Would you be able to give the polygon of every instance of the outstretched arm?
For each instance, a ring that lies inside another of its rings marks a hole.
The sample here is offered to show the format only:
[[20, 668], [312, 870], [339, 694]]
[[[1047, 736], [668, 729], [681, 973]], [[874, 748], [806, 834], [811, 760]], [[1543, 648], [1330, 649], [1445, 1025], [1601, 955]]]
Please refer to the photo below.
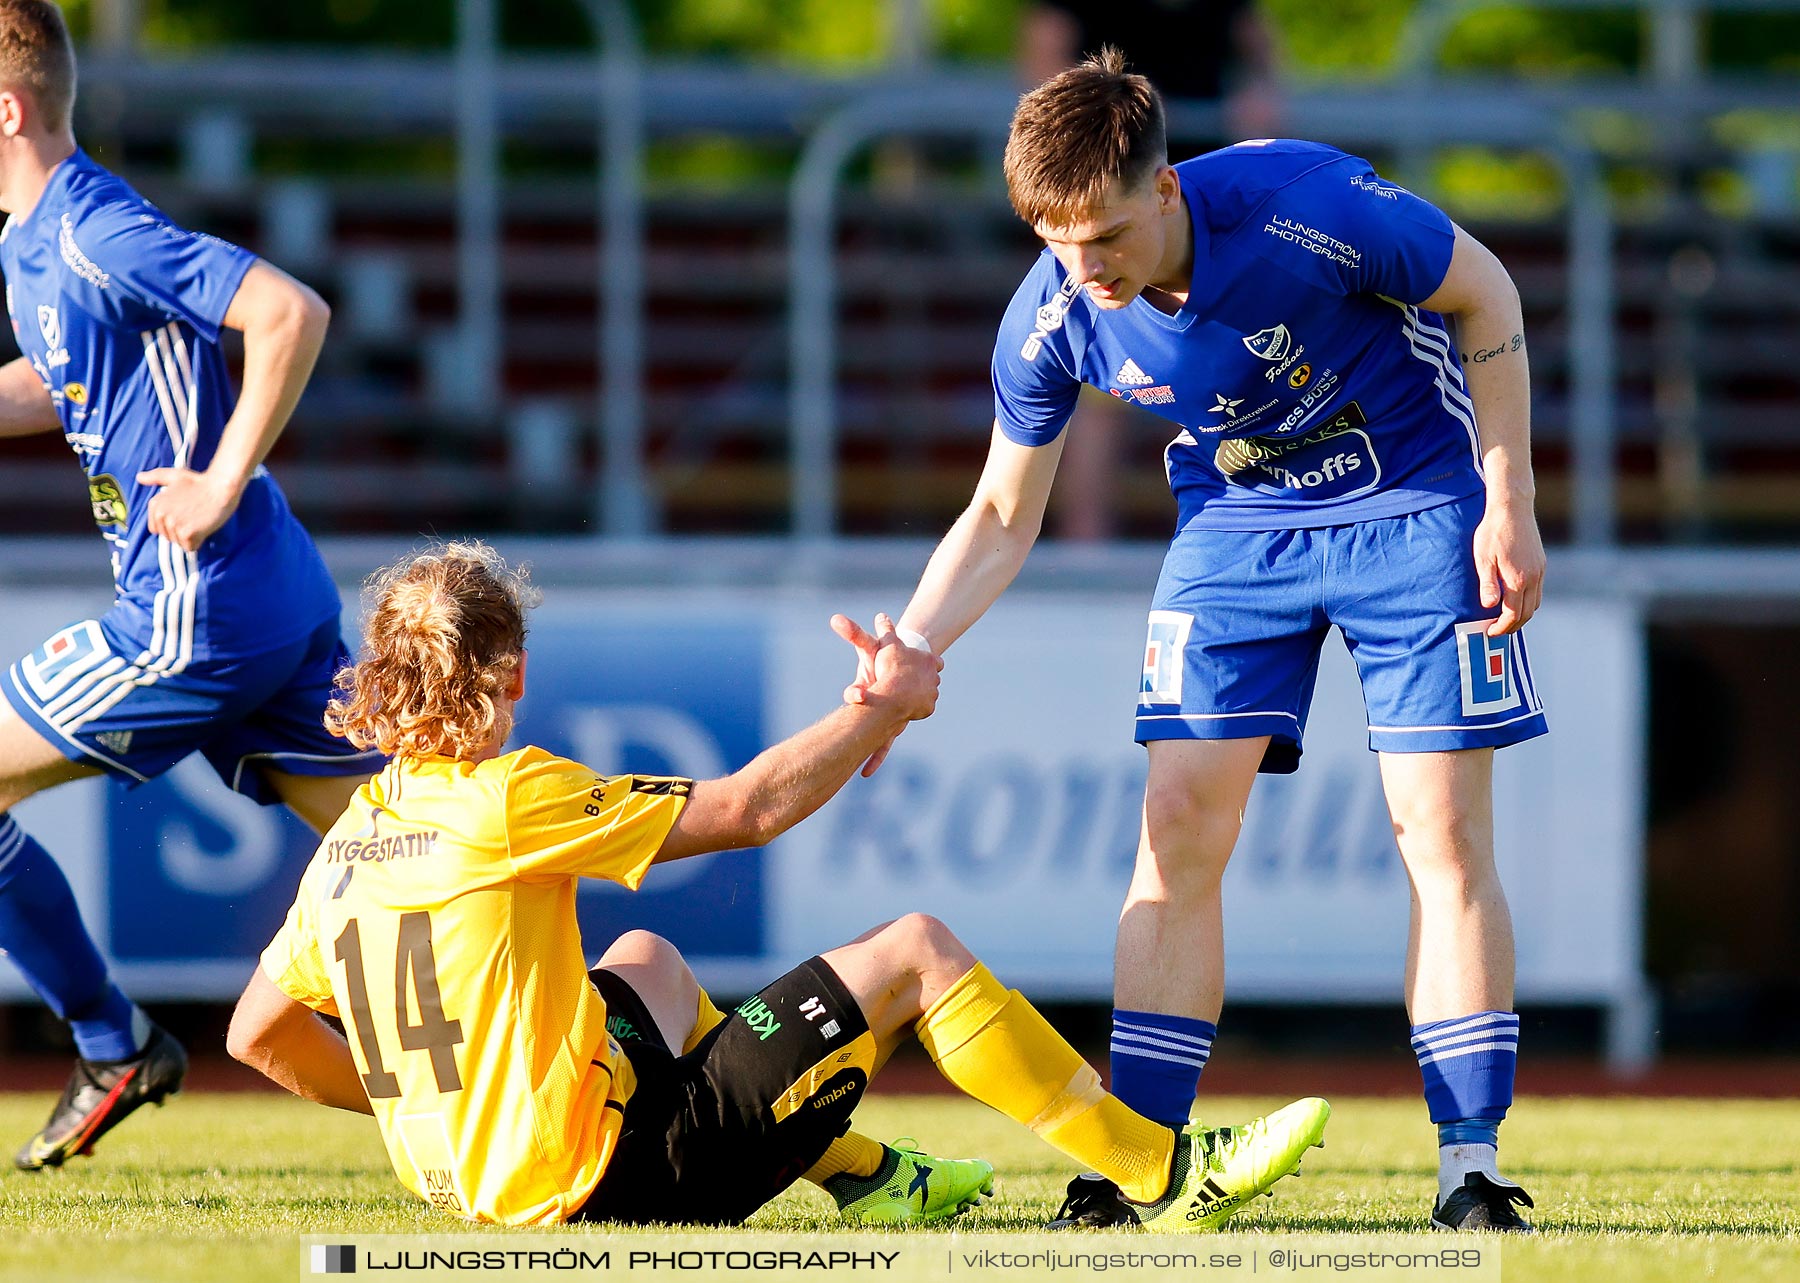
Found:
[[806, 818], [836, 794], [871, 753], [894, 736], [906, 721], [928, 716], [935, 706], [941, 660], [898, 643], [891, 618], [877, 615], [877, 636], [872, 636], [841, 614], [832, 618], [833, 629], [858, 649], [860, 661], [869, 665], [874, 676], [863, 703], [840, 707], [809, 728], [767, 750], [730, 777], [694, 783], [688, 801], [656, 855], [657, 863], [713, 851], [762, 845]]
[[41, 379], [28, 358], [21, 356], [0, 367], [0, 437], [29, 435], [58, 429], [61, 425], [50, 396]]
[[[972, 501], [934, 551], [899, 625], [899, 633], [910, 645], [922, 642], [933, 653], [941, 653], [979, 619], [1014, 579], [1039, 535], [1055, 474], [1067, 437], [1066, 431], [1044, 446], [1024, 446], [1009, 439], [995, 423], [990, 450]], [[861, 772], [871, 776], [885, 758], [903, 723], [870, 755]], [[860, 702], [872, 675], [865, 662], [845, 696], [847, 703]]]
[[936, 548], [900, 621], [900, 631], [921, 634], [934, 652], [941, 653], [979, 619], [1013, 580], [1040, 533], [1051, 487], [1067, 433], [1042, 446], [1022, 446], [1007, 438], [996, 423], [984, 469], [970, 504]]
[[223, 429], [218, 447], [203, 472], [182, 465], [153, 469], [137, 475], [139, 483], [162, 487], [149, 504], [149, 530], [192, 552], [232, 516], [247, 485], [285, 427], [307, 383], [324, 340], [330, 314], [327, 306], [312, 289], [260, 259], [245, 275], [226, 312], [223, 324], [244, 334], [245, 354], [242, 385], [236, 407]]
[[1535, 486], [1530, 459], [1530, 382], [1520, 300], [1508, 272], [1490, 251], [1458, 226], [1449, 270], [1437, 291], [1419, 305], [1426, 309], [1454, 316], [1466, 381], [1476, 413], [1486, 487], [1486, 511], [1472, 541], [1483, 606], [1500, 608], [1486, 632], [1493, 637], [1518, 630], [1541, 606], [1546, 559], [1534, 512]]
[[258, 966], [234, 1011], [227, 1037], [227, 1052], [297, 1096], [325, 1105], [366, 1114], [373, 1113], [350, 1049], [344, 1039], [317, 1017], [312, 1009], [294, 1000], [271, 981]]

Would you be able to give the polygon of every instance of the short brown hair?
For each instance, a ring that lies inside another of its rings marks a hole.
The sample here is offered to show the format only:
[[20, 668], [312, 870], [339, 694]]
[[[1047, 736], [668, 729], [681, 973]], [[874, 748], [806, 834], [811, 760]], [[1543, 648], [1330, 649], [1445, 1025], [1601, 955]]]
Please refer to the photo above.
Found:
[[541, 597], [522, 569], [512, 569], [490, 546], [473, 541], [443, 544], [413, 554], [373, 574], [365, 587], [374, 604], [364, 629], [365, 657], [336, 677], [342, 695], [328, 703], [325, 727], [358, 747], [407, 756], [443, 755], [470, 760], [511, 731], [512, 714], [495, 701], [509, 689], [522, 660], [526, 633], [525, 614]]
[[1166, 127], [1162, 97], [1145, 77], [1128, 72], [1122, 51], [1109, 46], [1022, 96], [1014, 114], [1004, 157], [1004, 170], [1012, 206], [1029, 225], [1068, 226], [1099, 205], [1110, 183], [1120, 180], [1133, 189], [1166, 161]]
[[57, 132], [69, 126], [76, 88], [76, 69], [72, 43], [60, 7], [48, 0], [0, 0], [0, 88], [24, 88], [30, 95], [47, 129]]

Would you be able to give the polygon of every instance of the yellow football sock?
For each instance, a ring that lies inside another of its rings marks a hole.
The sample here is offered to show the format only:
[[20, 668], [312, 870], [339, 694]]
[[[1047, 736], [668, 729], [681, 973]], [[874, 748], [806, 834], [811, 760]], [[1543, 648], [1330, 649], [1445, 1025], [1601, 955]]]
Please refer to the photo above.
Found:
[[833, 1142], [818, 1162], [804, 1174], [804, 1179], [820, 1186], [827, 1180], [843, 1174], [865, 1179], [873, 1176], [880, 1168], [885, 1156], [885, 1148], [881, 1143], [851, 1130]]
[[945, 1077], [959, 1089], [1022, 1124], [1067, 1155], [1118, 1184], [1127, 1199], [1151, 1203], [1166, 1193], [1176, 1136], [1169, 1129], [1142, 1117], [1102, 1089], [1098, 1075], [1018, 991], [1005, 990], [985, 966], [978, 963], [936, 1000], [915, 1025], [919, 1040]]
[[713, 1004], [705, 989], [701, 988], [698, 995], [697, 1010], [693, 1027], [680, 1051], [684, 1055], [692, 1051], [709, 1032], [725, 1019], [725, 1015]]

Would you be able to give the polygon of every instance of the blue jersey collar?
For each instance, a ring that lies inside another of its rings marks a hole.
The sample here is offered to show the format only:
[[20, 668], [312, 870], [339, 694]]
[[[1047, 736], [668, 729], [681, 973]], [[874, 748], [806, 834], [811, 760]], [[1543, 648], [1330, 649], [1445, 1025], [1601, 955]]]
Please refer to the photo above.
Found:
[[1189, 217], [1192, 236], [1192, 268], [1187, 298], [1182, 307], [1172, 315], [1152, 305], [1141, 293], [1128, 305], [1160, 327], [1175, 332], [1186, 331], [1196, 322], [1202, 310], [1198, 297], [1201, 285], [1210, 274], [1211, 256], [1211, 238], [1204, 216], [1203, 206], [1197, 188], [1190, 186], [1184, 175], [1180, 180], [1183, 203]]

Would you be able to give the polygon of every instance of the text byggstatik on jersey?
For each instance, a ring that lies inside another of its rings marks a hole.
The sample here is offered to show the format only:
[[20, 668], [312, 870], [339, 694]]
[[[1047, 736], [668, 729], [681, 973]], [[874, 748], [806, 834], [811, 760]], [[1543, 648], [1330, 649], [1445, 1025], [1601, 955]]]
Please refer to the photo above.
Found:
[[429, 831], [396, 834], [377, 838], [351, 838], [326, 842], [326, 860], [327, 864], [359, 862], [383, 862], [431, 855], [441, 832], [433, 830]]

